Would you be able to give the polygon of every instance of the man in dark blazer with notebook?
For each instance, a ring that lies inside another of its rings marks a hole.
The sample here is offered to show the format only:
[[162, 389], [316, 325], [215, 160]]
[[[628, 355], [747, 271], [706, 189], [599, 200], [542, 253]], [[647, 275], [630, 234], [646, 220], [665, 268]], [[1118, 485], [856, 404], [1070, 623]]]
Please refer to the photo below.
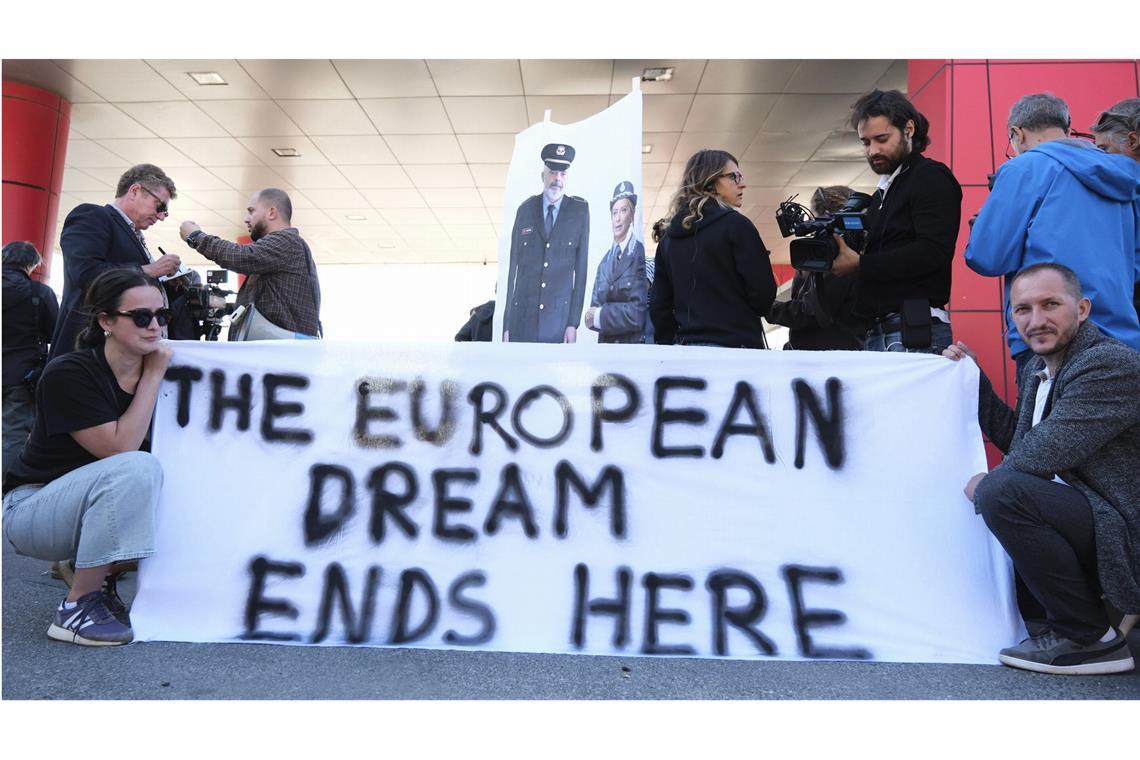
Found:
[[502, 339], [511, 342], [575, 343], [582, 315], [586, 285], [589, 235], [589, 210], [586, 200], [563, 194], [566, 173], [575, 156], [574, 147], [552, 142], [541, 151], [543, 192], [529, 198], [519, 206], [512, 232]]
[[86, 290], [97, 275], [108, 269], [126, 266], [138, 267], [146, 274], [155, 278], [176, 273], [181, 263], [178, 255], [164, 254], [153, 261], [142, 232], [168, 216], [170, 203], [177, 195], [175, 183], [157, 165], [140, 164], [130, 168], [119, 178], [114, 201], [108, 205], [80, 204], [69, 213], [64, 223], [60, 240], [63, 256], [65, 278], [61, 308], [51, 343], [51, 358], [74, 351], [76, 338], [88, 321], [82, 310]]

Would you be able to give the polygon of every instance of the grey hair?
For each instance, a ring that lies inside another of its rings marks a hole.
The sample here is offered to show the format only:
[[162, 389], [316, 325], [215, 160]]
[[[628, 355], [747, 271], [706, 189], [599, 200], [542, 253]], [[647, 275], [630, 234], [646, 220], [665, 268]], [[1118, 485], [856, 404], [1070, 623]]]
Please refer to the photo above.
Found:
[[177, 192], [175, 184], [171, 178], [167, 176], [163, 170], [156, 165], [143, 163], [133, 166], [121, 175], [116, 188], [116, 198], [126, 195], [132, 185], [139, 184], [152, 189], [159, 186], [164, 187], [168, 192], [171, 199], [177, 199]]
[[1092, 132], [1100, 134], [1108, 134], [1110, 138], [1118, 142], [1122, 141], [1130, 132], [1140, 132], [1140, 98], [1129, 98], [1119, 102], [1100, 114], [1096, 122], [1089, 127]]
[[1007, 122], [1007, 127], [1016, 127], [1027, 130], [1036, 131], [1054, 127], [1068, 132], [1071, 122], [1069, 108], [1063, 100], [1049, 92], [1024, 95], [1018, 99], [1011, 108]]

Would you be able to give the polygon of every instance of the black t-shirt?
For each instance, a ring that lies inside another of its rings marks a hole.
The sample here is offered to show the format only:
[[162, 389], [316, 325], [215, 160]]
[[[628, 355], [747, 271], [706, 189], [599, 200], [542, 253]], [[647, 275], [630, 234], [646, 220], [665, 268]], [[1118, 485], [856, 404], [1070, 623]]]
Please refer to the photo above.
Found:
[[[103, 347], [72, 352], [53, 359], [46, 367], [36, 391], [36, 419], [30, 437], [12, 465], [3, 482], [4, 493], [19, 485], [47, 483], [74, 470], [98, 460], [75, 440], [71, 433], [118, 420], [131, 404], [135, 396], [122, 390], [104, 356]], [[139, 450], [150, 451], [149, 433]]]

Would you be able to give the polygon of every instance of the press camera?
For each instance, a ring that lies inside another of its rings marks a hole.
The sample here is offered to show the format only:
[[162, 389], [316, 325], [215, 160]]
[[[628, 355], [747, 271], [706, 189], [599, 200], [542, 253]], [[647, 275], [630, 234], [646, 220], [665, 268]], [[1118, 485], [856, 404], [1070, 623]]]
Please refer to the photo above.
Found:
[[216, 341], [223, 325], [223, 320], [235, 310], [235, 302], [225, 300], [227, 296], [234, 295], [234, 291], [221, 288], [220, 285], [227, 282], [228, 274], [227, 270], [208, 270], [206, 274], [206, 284], [201, 284], [200, 280], [184, 283], [187, 310], [198, 334], [198, 339]]
[[816, 217], [809, 209], [794, 201], [795, 195], [780, 204], [776, 212], [776, 218], [782, 237], [794, 236], [798, 238], [790, 243], [790, 258], [792, 266], [797, 270], [813, 272], [828, 272], [839, 251], [838, 244], [833, 235], [837, 233], [843, 234], [845, 240], [854, 248], [861, 248], [861, 240], [865, 231], [864, 210], [871, 204], [872, 196], [858, 192], [853, 192], [842, 209], [832, 216]]

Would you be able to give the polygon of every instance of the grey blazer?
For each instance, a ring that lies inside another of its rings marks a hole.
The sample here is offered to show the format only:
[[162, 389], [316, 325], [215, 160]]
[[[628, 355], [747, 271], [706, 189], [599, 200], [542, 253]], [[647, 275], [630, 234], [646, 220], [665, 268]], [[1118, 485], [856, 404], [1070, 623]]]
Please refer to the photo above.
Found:
[[[1006, 456], [997, 469], [1006, 468], [1052, 480], [1056, 474], [1087, 497], [1093, 513], [1099, 578], [1105, 594], [1114, 607], [1125, 613], [1140, 613], [1140, 353], [1100, 332], [1090, 320], [1081, 325], [1065, 359], [1054, 378], [1042, 421], [1033, 427], [1032, 419], [1043, 359], [1035, 356], [1024, 369], [1016, 412], [999, 399], [983, 373], [979, 396], [979, 423], [982, 430]], [[983, 478], [979, 490], [986, 486]]]

